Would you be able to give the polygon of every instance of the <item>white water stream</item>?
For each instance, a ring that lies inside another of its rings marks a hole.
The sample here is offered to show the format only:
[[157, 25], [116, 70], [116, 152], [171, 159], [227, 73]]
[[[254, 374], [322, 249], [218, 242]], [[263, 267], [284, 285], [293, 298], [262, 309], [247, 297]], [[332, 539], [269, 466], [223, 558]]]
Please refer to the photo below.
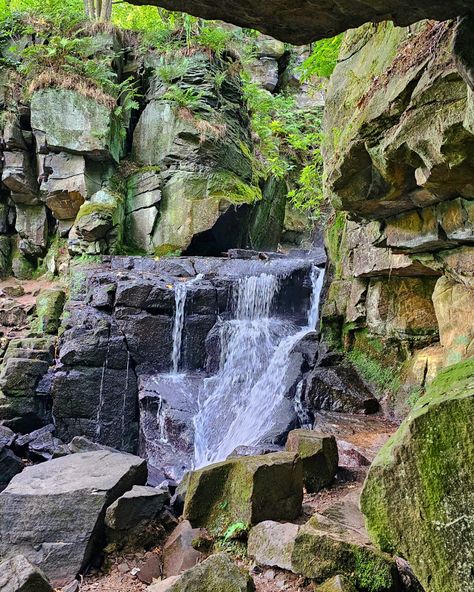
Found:
[[252, 446], [262, 441], [272, 424], [272, 420], [287, 391], [286, 375], [289, 369], [291, 352], [295, 345], [310, 331], [315, 329], [319, 316], [319, 301], [325, 273], [314, 266], [311, 276], [312, 284], [312, 294], [307, 326], [302, 328], [270, 316], [272, 302], [278, 290], [278, 277], [264, 274], [240, 279], [238, 285], [234, 319], [223, 323], [221, 327], [221, 362], [218, 374], [205, 380], [199, 398], [199, 413], [194, 417], [195, 435], [195, 466], [199, 467], [225, 459], [238, 446]]
[[187, 290], [190, 285], [202, 279], [203, 275], [199, 274], [186, 282], [177, 282], [174, 284], [175, 306], [175, 313], [172, 338], [173, 339], [172, 358], [172, 372], [174, 375], [178, 375], [180, 360], [181, 360], [182, 340], [184, 325]]

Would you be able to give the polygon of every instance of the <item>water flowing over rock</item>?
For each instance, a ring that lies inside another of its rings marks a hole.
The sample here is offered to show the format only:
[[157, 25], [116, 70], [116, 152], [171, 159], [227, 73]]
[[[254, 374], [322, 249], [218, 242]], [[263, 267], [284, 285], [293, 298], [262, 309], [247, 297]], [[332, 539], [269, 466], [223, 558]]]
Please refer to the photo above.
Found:
[[[203, 391], [200, 395], [200, 408], [195, 420], [195, 465], [200, 466], [224, 459], [238, 446], [253, 446], [264, 441], [281, 442], [281, 438], [295, 421], [294, 407], [286, 397], [301, 372], [293, 358], [294, 348], [316, 324], [320, 295], [324, 273], [313, 270], [311, 274], [312, 294], [307, 329], [296, 331], [292, 325], [269, 316], [273, 299], [278, 289], [278, 277], [263, 274], [239, 280], [235, 317], [220, 327], [220, 368], [216, 375], [205, 382]], [[226, 411], [225, 418], [221, 417], [223, 407]], [[283, 429], [283, 434], [277, 432]]]

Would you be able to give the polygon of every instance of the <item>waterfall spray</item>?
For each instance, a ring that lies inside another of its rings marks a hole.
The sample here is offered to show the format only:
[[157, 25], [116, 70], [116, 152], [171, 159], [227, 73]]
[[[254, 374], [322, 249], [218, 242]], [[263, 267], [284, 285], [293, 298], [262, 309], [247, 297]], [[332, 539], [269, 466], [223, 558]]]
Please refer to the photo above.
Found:
[[308, 313], [308, 325], [298, 331], [292, 324], [270, 316], [271, 305], [278, 288], [278, 277], [265, 274], [244, 278], [239, 281], [235, 309], [235, 319], [223, 323], [221, 330], [221, 365], [218, 373], [205, 381], [199, 400], [199, 413], [194, 417], [195, 433], [195, 463], [198, 467], [224, 459], [239, 445], [253, 446], [264, 439], [276, 410], [284, 398], [287, 390], [286, 376], [290, 369], [291, 355], [296, 344], [310, 331], [315, 329], [319, 315], [319, 301], [325, 273], [314, 266], [311, 273], [312, 289], [310, 309]]

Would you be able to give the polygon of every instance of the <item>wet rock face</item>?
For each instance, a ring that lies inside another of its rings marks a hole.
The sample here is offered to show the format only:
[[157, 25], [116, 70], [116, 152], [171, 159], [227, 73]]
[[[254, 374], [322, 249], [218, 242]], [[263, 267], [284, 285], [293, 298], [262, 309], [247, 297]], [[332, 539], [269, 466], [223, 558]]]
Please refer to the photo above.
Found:
[[157, 0], [152, 3], [173, 10], [186, 10], [190, 13], [204, 18], [224, 20], [245, 27], [254, 28], [287, 42], [298, 44], [307, 43], [316, 39], [330, 37], [351, 28], [355, 28], [370, 20], [377, 22], [391, 18], [398, 24], [404, 25], [428, 18], [441, 20], [469, 13], [473, 8], [468, 0], [457, 0], [448, 6], [442, 1], [417, 0], [413, 3], [406, 0], [391, 0], [381, 5], [373, 0], [361, 6], [355, 5], [347, 0], [335, 2], [317, 2], [309, 5], [295, 1], [273, 0], [263, 5], [256, 2], [249, 2], [244, 6], [238, 1], [227, 2], [224, 7], [219, 1], [207, 2], [200, 0], [184, 3], [180, 0]]
[[[194, 452], [194, 434], [193, 419], [198, 409], [198, 395], [208, 371], [215, 372], [220, 360], [220, 345], [209, 347], [210, 336], [218, 335], [219, 317], [228, 318], [233, 314], [235, 291], [240, 278], [263, 273], [280, 273], [280, 287], [273, 304], [275, 316], [285, 322], [305, 325], [311, 292], [311, 261], [278, 257], [262, 260], [255, 254], [249, 259], [227, 258], [163, 258], [158, 261], [137, 257], [114, 257], [98, 266], [78, 267], [73, 273], [71, 298], [66, 307], [56, 366], [48, 394], [54, 402], [54, 414], [59, 438], [68, 443], [76, 435], [123, 450], [138, 451], [149, 462], [151, 483], [158, 484], [166, 477], [179, 480], [190, 467]], [[285, 433], [297, 424], [294, 406], [295, 386], [311, 363], [317, 343], [308, 337], [308, 342], [297, 344], [291, 353], [292, 365], [286, 377], [288, 395], [279, 411], [274, 414], [274, 421], [267, 434], [269, 441], [283, 442]], [[177, 366], [178, 374], [173, 374], [173, 335], [177, 313], [175, 288], [178, 284], [185, 286], [180, 353]], [[185, 370], [187, 377], [178, 375]]]

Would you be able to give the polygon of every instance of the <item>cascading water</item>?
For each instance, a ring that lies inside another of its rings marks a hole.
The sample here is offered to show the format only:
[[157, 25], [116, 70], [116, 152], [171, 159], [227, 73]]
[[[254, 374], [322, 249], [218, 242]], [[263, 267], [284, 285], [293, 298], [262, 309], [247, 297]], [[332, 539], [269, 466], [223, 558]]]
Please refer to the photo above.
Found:
[[203, 275], [199, 273], [197, 276], [186, 282], [178, 282], [174, 285], [175, 303], [175, 314], [172, 337], [173, 341], [172, 356], [172, 372], [174, 375], [178, 375], [180, 360], [181, 360], [182, 338], [184, 325], [186, 298], [188, 286], [202, 279]]
[[324, 278], [322, 271], [314, 267], [311, 275], [312, 285], [312, 294], [307, 326], [300, 330], [289, 322], [270, 317], [271, 304], [278, 289], [278, 280], [276, 276], [264, 274], [241, 279], [238, 284], [235, 319], [223, 323], [221, 327], [221, 364], [217, 374], [205, 380], [199, 399], [199, 411], [194, 420], [195, 430], [195, 465], [199, 467], [224, 459], [238, 446], [252, 446], [264, 440], [275, 413], [287, 393], [286, 375], [289, 370], [291, 353], [294, 347], [307, 333], [315, 329], [319, 313], [319, 300]]

